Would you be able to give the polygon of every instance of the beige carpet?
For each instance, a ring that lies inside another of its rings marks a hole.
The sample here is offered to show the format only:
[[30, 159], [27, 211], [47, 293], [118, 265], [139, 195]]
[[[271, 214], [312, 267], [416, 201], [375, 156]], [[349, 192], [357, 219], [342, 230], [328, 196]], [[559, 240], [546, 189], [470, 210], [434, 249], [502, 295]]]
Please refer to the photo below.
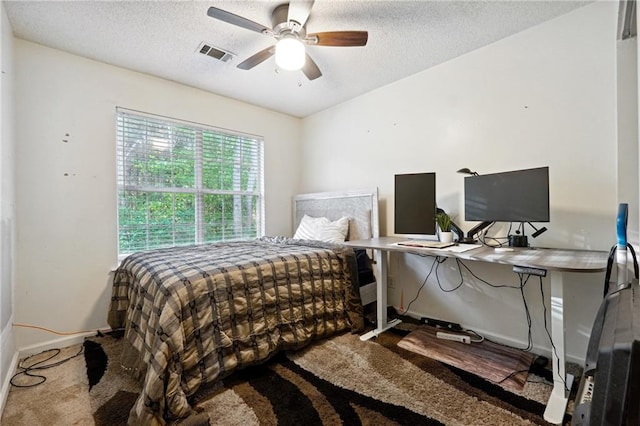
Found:
[[[551, 388], [545, 380], [531, 374], [522, 391], [512, 392], [472, 375], [397, 347], [400, 336], [386, 332], [375, 341], [362, 342], [356, 335], [345, 334], [313, 345], [304, 350], [282, 357], [283, 361], [274, 360], [262, 369], [274, 372], [278, 377], [304, 390], [305, 395], [320, 414], [323, 424], [341, 424], [340, 415], [327, 403], [329, 397], [321, 391], [329, 385], [361, 398], [368, 398], [424, 416], [425, 423], [453, 425], [516, 425], [545, 424], [541, 414]], [[58, 367], [43, 371], [48, 380], [41, 385], [31, 388], [11, 388], [1, 422], [2, 426], [45, 425], [97, 425], [93, 412], [110, 406], [104, 402], [113, 399], [115, 395], [135, 395], [138, 387], [111, 362], [107, 374], [89, 393], [84, 357], [80, 356]], [[287, 423], [275, 415], [264, 396], [246, 375], [225, 380], [224, 386], [197, 397], [195, 407], [212, 425], [241, 425]], [[358, 414], [360, 424], [408, 424], [401, 420], [391, 421], [381, 418], [359, 402], [352, 402], [350, 409]], [[119, 349], [119, 342], [111, 338], [99, 340], [112, 361]], [[63, 349], [59, 358], [75, 355], [80, 346]], [[252, 370], [257, 374], [264, 371]]]
[[[88, 390], [88, 384], [84, 356], [79, 356], [57, 367], [45, 370], [38, 373], [46, 377], [46, 381], [42, 384], [34, 387], [24, 388], [11, 387], [8, 396], [0, 424], [4, 426], [51, 425], [94, 425]], [[55, 362], [76, 355], [81, 348], [80, 344], [60, 350], [60, 354], [49, 362]], [[16, 383], [26, 385], [35, 382], [32, 378], [22, 376], [15, 379]], [[34, 363], [50, 354], [43, 354], [31, 359]]]

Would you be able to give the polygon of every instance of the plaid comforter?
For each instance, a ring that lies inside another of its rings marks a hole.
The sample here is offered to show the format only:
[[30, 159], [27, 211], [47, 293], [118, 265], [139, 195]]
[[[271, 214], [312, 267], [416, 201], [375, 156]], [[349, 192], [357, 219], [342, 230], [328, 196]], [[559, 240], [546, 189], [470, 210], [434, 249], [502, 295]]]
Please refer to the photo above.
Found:
[[192, 411], [186, 399], [204, 384], [219, 380], [237, 369], [264, 361], [280, 350], [301, 348], [313, 340], [331, 335], [344, 330], [361, 331], [363, 323], [353, 251], [339, 246], [308, 241], [266, 237], [252, 242], [223, 243], [158, 250], [134, 254], [126, 258], [115, 272], [108, 322], [112, 328], [125, 328], [126, 349], [121, 363], [143, 382], [143, 390], [130, 414], [129, 424], [163, 424], [165, 419], [185, 417]]

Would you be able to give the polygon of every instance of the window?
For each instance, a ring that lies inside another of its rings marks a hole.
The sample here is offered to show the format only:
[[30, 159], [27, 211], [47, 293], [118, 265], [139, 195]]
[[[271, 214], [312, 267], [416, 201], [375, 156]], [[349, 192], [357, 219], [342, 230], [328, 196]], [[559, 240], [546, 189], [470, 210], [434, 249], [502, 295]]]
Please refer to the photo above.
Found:
[[255, 238], [263, 234], [264, 212], [263, 175], [263, 138], [118, 108], [116, 130], [117, 144], [118, 192], [118, 242], [120, 255], [142, 250], [184, 245]]

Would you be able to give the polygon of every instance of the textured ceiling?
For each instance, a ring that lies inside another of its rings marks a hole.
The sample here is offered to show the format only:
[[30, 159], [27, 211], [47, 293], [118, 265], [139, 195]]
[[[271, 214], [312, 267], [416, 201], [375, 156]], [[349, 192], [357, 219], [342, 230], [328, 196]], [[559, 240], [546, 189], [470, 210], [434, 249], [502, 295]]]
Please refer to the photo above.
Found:
[[[106, 63], [156, 76], [295, 116], [304, 117], [426, 69], [580, 7], [589, 2], [565, 1], [343, 1], [316, 0], [307, 23], [307, 32], [350, 30], [368, 30], [369, 36], [367, 47], [331, 47], [309, 46], [308, 51], [324, 74], [311, 82], [299, 71], [277, 71], [273, 58], [247, 71], [235, 68], [244, 59], [274, 43], [272, 38], [209, 17], [206, 12], [211, 5], [271, 27], [271, 12], [283, 0], [245, 1], [48, 1], [22, 1], [4, 1], [5, 8], [16, 37]], [[198, 50], [203, 41], [238, 55], [228, 62], [222, 62], [200, 54]]]

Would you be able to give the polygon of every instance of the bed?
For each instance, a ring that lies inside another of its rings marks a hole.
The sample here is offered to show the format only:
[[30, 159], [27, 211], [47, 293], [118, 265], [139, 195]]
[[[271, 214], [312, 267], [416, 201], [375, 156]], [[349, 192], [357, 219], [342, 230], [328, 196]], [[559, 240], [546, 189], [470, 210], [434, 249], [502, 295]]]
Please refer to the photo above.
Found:
[[113, 329], [124, 329], [125, 347], [121, 362], [142, 384], [142, 391], [130, 413], [129, 424], [163, 424], [165, 420], [187, 417], [192, 411], [187, 399], [204, 385], [214, 383], [239, 369], [266, 361], [279, 351], [300, 349], [315, 340], [346, 331], [358, 332], [364, 329], [357, 256], [353, 250], [335, 242], [299, 238], [318, 229], [304, 226], [320, 219], [334, 225], [349, 218], [344, 239], [359, 239], [377, 236], [378, 220], [377, 204], [378, 196], [376, 191], [307, 194], [294, 197], [294, 238], [264, 237], [251, 241], [221, 243], [156, 250], [132, 254], [123, 260], [114, 275], [108, 322]]

